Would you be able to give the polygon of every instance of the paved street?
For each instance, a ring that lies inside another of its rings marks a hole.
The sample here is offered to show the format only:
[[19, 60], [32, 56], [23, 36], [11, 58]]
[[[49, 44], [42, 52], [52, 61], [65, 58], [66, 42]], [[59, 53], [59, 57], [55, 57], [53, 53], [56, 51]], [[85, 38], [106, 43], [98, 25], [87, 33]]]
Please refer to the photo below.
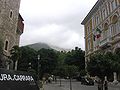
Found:
[[[44, 86], [44, 90], [70, 90], [69, 85], [70, 87], [70, 84], [68, 80], [62, 80], [62, 86], [60, 86], [59, 80], [57, 83], [53, 82], [52, 84], [45, 84]], [[97, 90], [97, 86], [91, 86], [81, 85], [81, 83], [79, 82], [73, 81], [72, 84], [72, 90]]]
[[[69, 86], [70, 86], [69, 80], [62, 80], [62, 85], [60, 86], [59, 80], [57, 83], [53, 82], [49, 84], [50, 83], [44, 84], [44, 89], [40, 89], [43, 90], [70, 90]], [[97, 88], [97, 84], [96, 84], [93, 86], [81, 85], [81, 83], [76, 81], [72, 81], [72, 90], [99, 90]], [[109, 85], [109, 89], [107, 90], [120, 90], [120, 87], [111, 85]]]

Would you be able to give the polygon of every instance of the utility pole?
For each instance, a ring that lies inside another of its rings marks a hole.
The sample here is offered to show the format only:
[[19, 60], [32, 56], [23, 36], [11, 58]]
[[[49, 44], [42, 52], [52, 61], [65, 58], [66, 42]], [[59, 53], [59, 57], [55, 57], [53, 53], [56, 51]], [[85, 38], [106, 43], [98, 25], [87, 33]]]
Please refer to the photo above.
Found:
[[40, 66], [39, 68], [40, 64], [39, 66], [40, 55], [38, 55], [38, 81], [40, 79], [40, 75], [39, 70], [40, 72]]
[[70, 75], [70, 90], [72, 90], [72, 79]]

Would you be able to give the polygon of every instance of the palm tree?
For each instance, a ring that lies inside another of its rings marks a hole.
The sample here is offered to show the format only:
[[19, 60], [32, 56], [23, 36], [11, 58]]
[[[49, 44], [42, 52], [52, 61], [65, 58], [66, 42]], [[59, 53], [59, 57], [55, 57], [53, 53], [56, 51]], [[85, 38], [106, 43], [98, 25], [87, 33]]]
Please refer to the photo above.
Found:
[[15, 45], [15, 47], [14, 45], [10, 51], [10, 55], [11, 53], [10, 59], [12, 59], [13, 63], [13, 69], [16, 70], [17, 70], [18, 59], [19, 60], [21, 56], [21, 51], [19, 47], [20, 46]]

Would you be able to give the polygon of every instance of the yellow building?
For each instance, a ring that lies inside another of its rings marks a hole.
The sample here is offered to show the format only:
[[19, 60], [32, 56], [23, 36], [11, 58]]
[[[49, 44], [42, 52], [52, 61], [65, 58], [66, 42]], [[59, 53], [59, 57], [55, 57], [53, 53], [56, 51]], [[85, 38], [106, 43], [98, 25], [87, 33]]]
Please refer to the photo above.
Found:
[[120, 48], [120, 0], [98, 0], [96, 3], [85, 18], [84, 19], [81, 24], [84, 25], [85, 39], [85, 57], [86, 63], [89, 59], [90, 55], [91, 55], [95, 52], [99, 50], [102, 50], [115, 52], [116, 49]]

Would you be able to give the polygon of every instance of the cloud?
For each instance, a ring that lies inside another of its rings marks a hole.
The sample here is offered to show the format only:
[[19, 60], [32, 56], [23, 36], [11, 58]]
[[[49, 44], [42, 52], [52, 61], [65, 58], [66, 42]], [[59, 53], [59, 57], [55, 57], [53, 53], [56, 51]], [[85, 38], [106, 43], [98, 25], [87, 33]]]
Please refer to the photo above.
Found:
[[[25, 43], [23, 42], [26, 41], [26, 45], [29, 44], [39, 42], [41, 42], [39, 41], [53, 45], [56, 45], [57, 43], [57, 46], [65, 48], [65, 47], [67, 48], [71, 48], [71, 46], [75, 47], [73, 46], [78, 43], [80, 38], [79, 35], [72, 30], [68, 30], [70, 29], [66, 27], [61, 25], [62, 26], [55, 24], [48, 25], [50, 24], [47, 25], [43, 27], [38, 28], [35, 30], [31, 32], [27, 31], [23, 34], [24, 40], [21, 40], [21, 43]], [[74, 43], [73, 44], [73, 45], [70, 44]], [[75, 41], [77, 40], [78, 42]]]
[[20, 12], [24, 19], [25, 27], [24, 33], [21, 36], [20, 45], [25, 45], [34, 43], [39, 42], [43, 42], [49, 44], [50, 44], [64, 48], [69, 48], [71, 49], [77, 46], [83, 49], [84, 49], [84, 33], [83, 26], [80, 24], [83, 19], [90, 9], [90, 7], [92, 7], [97, 0], [75, 0], [22, 0], [21, 3], [21, 5]]

